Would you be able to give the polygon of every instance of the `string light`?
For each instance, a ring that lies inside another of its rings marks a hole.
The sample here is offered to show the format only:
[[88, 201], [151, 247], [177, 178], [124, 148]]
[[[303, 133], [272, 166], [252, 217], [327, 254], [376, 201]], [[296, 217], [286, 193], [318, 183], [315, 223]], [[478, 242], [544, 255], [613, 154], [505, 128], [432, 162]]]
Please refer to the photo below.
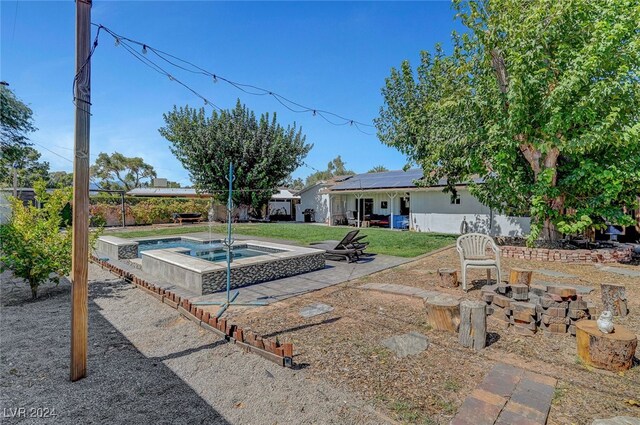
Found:
[[[372, 124], [367, 123], [348, 118], [333, 112], [305, 106], [289, 99], [273, 91], [249, 84], [245, 84], [236, 82], [209, 71], [191, 62], [146, 44], [118, 34], [106, 27], [94, 23], [93, 25], [101, 27], [114, 38], [119, 39], [121, 44], [126, 45], [125, 41], [142, 47], [142, 52], [146, 57], [139, 56], [135, 50], [125, 49], [130, 53], [147, 65], [153, 69], [168, 76], [171, 75], [155, 62], [148, 58], [147, 53], [149, 51], [163, 61], [172, 66], [191, 73], [204, 75], [212, 78], [214, 83], [221, 81], [225, 82], [239, 90], [245, 93], [257, 96], [263, 96], [267, 95], [272, 97], [283, 106], [292, 112], [297, 113], [304, 113], [311, 112], [313, 116], [321, 116], [327, 123], [337, 126], [349, 125], [354, 127], [359, 131], [368, 135], [373, 135], [373, 133], [366, 132], [361, 128], [375, 128]], [[204, 96], [198, 93], [193, 89], [177, 79], [173, 76], [172, 80], [178, 82], [194, 94], [204, 100]]]

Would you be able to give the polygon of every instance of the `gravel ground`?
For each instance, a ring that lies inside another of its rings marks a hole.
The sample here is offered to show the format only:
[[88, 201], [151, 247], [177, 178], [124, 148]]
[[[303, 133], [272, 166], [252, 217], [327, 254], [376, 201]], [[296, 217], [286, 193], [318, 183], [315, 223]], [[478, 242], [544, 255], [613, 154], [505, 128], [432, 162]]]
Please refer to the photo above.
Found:
[[[567, 334], [546, 336], [542, 331], [531, 337], [522, 337], [503, 327], [492, 318], [488, 318], [489, 346], [478, 353], [459, 346], [456, 335], [432, 330], [426, 323], [423, 303], [417, 299], [357, 289], [364, 282], [390, 283], [413, 286], [426, 290], [437, 290], [470, 299], [480, 299], [479, 285], [465, 294], [458, 288], [452, 289], [436, 287], [438, 267], [460, 268], [459, 258], [454, 249], [447, 249], [415, 261], [353, 281], [289, 299], [260, 309], [231, 311], [233, 322], [262, 334], [276, 335], [282, 340], [291, 340], [298, 349], [297, 361], [308, 364], [307, 372], [340, 385], [345, 385], [388, 415], [404, 423], [435, 424], [448, 424], [464, 399], [479, 383], [496, 362], [502, 362], [557, 378], [558, 383], [548, 421], [549, 425], [581, 424], [590, 425], [594, 418], [603, 418], [621, 415], [640, 417], [640, 365], [638, 361], [640, 350], [636, 352], [636, 363], [632, 369], [617, 374], [588, 367], [577, 360], [575, 338]], [[636, 334], [640, 333], [640, 279], [607, 272], [588, 264], [567, 264], [531, 261], [502, 258], [501, 263], [504, 274], [512, 267], [552, 270], [575, 275], [575, 278], [554, 278], [534, 272], [534, 279], [594, 287], [594, 292], [586, 298], [601, 305], [599, 283], [616, 282], [626, 285], [630, 314], [624, 318], [615, 317], [615, 323], [626, 326]], [[382, 344], [387, 337], [418, 331], [429, 338], [429, 349], [418, 355], [399, 359]], [[330, 313], [308, 319], [300, 316], [300, 309], [318, 301], [335, 307]], [[484, 285], [486, 277], [485, 271], [471, 269], [468, 279]], [[640, 267], [614, 265], [638, 271]]]
[[[174, 310], [92, 265], [89, 308], [90, 317], [88, 377], [75, 383], [69, 382], [70, 287], [68, 282], [45, 287], [39, 300], [30, 301], [28, 287], [10, 282], [9, 276], [3, 275], [2, 293], [0, 368], [0, 422], [10, 424], [50, 423], [77, 424], [107, 423], [168, 424], [278, 424], [335, 423], [380, 424], [392, 421], [339, 385], [328, 383], [302, 368], [296, 370], [281, 368], [255, 355], [245, 353], [183, 318]], [[46, 418], [30, 417], [45, 412], [54, 410], [57, 416]], [[11, 415], [15, 408], [25, 408], [24, 416]]]

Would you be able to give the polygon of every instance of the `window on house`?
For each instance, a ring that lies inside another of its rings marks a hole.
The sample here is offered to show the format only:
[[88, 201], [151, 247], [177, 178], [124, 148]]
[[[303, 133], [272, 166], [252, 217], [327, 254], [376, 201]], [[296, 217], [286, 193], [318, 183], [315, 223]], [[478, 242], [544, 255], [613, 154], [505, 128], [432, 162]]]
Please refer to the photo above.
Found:
[[451, 199], [451, 204], [459, 205], [460, 203], [460, 196], [458, 195], [453, 196], [452, 194]]

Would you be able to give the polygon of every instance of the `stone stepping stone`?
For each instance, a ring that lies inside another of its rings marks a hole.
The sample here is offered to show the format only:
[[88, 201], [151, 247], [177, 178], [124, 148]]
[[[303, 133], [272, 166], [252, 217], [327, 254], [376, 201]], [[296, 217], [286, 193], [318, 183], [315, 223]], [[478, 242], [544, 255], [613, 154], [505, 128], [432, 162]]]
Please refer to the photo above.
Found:
[[591, 425], [640, 425], [640, 418], [629, 417], [625, 416], [618, 416], [613, 418], [603, 419], [595, 419]]
[[539, 285], [547, 287], [551, 286], [558, 287], [570, 287], [576, 289], [576, 293], [583, 295], [588, 295], [596, 289], [591, 287], [573, 284], [565, 283], [545, 282], [547, 281], [534, 280], [533, 284]]
[[368, 283], [358, 288], [372, 290], [393, 294], [409, 296], [423, 299], [430, 298], [437, 296], [442, 294], [437, 291], [431, 291], [409, 286], [404, 285], [390, 284], [372, 283]]
[[387, 339], [382, 342], [382, 345], [394, 352], [397, 357], [401, 358], [418, 354], [426, 350], [429, 346], [429, 342], [426, 336], [417, 332], [410, 332], [410, 333], [394, 336]]
[[545, 269], [535, 269], [534, 271], [541, 274], [552, 277], [559, 278], [577, 278], [578, 276], [566, 273]]
[[335, 309], [331, 306], [326, 304], [320, 303], [315, 303], [304, 307], [300, 311], [300, 315], [303, 317], [308, 318], [316, 316], [330, 312]]
[[613, 273], [621, 275], [628, 277], [640, 277], [640, 271], [632, 270], [631, 269], [609, 266], [595, 265], [599, 270]]

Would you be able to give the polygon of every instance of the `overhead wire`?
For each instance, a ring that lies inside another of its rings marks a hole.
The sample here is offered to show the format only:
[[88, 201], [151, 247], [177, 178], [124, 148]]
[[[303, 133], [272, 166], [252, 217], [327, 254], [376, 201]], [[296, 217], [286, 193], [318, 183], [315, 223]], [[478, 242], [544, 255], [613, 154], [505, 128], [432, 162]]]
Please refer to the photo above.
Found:
[[[74, 161], [65, 156], [58, 153], [52, 150], [37, 142], [31, 141], [30, 142], [63, 159], [73, 164]], [[97, 189], [101, 190], [105, 190], [90, 176], [89, 178], [92, 183], [97, 186]]]
[[[271, 96], [281, 105], [293, 113], [310, 113], [314, 116], [319, 116], [331, 125], [338, 126], [350, 125], [366, 135], [375, 135], [362, 129], [375, 127], [371, 124], [365, 123], [327, 110], [311, 107], [301, 104], [271, 90], [251, 84], [240, 83], [227, 78], [199, 66], [192, 62], [154, 47], [148, 44], [119, 34], [107, 27], [100, 24], [92, 23], [113, 37], [117, 46], [122, 45], [126, 51], [144, 64], [157, 72], [166, 76], [171, 80], [176, 82], [204, 101], [205, 105], [209, 104], [216, 109], [221, 110], [204, 96], [149, 58], [145, 53], [151, 52], [159, 59], [176, 68], [190, 73], [203, 75], [212, 78], [214, 82], [222, 81], [245, 93], [256, 96]], [[132, 46], [133, 44], [142, 47], [142, 55]]]
[[[32, 143], [49, 152], [54, 155], [63, 159], [73, 164], [73, 160], [45, 146], [40, 143], [31, 140], [31, 144]], [[274, 192], [273, 189], [234, 189], [235, 192]], [[223, 190], [218, 190], [207, 192], [209, 194], [220, 194], [227, 193], [229, 189], [221, 189]], [[93, 183], [99, 188], [97, 189], [102, 189], [96, 181], [91, 176], [90, 178], [92, 183]]]

